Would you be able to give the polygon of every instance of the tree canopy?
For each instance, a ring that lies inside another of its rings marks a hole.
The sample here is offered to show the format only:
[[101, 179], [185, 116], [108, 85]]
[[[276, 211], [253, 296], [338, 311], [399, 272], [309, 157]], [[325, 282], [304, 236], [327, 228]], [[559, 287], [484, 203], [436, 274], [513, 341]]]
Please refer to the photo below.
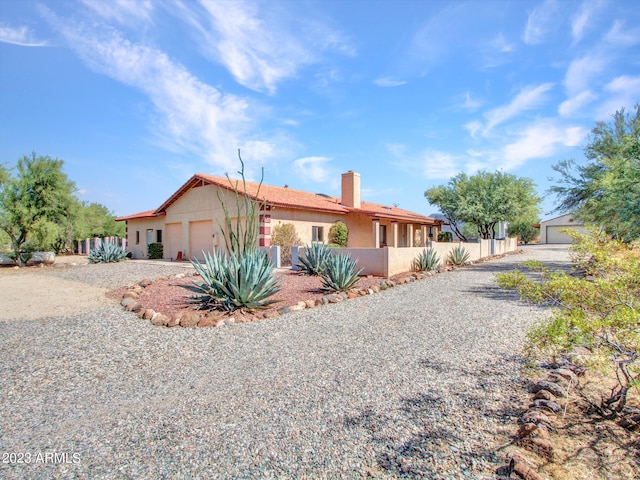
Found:
[[555, 212], [571, 212], [581, 221], [597, 225], [616, 238], [630, 240], [640, 238], [640, 105], [636, 105], [634, 115], [625, 114], [624, 109], [614, 113], [612, 123], [598, 122], [591, 132], [590, 142], [585, 148], [584, 152], [588, 162], [584, 165], [577, 165], [574, 160], [563, 160], [552, 168], [561, 175], [556, 184], [548, 190], [557, 196], [558, 202]]
[[75, 199], [74, 194], [75, 186], [62, 171], [63, 161], [46, 156], [36, 156], [35, 152], [30, 156], [24, 156], [18, 160], [16, 168], [18, 174], [14, 177], [6, 167], [2, 167], [0, 190], [0, 227], [9, 237], [14, 258], [21, 263], [22, 259], [20, 254], [23, 249], [35, 250], [54, 243], [56, 239], [64, 236], [66, 231], [70, 229], [74, 210]]
[[463, 223], [474, 225], [480, 237], [486, 239], [495, 237], [497, 232], [495, 228], [498, 222], [510, 222], [524, 218], [530, 218], [534, 224], [538, 214], [538, 205], [540, 201], [535, 192], [535, 185], [531, 179], [516, 176], [497, 171], [493, 173], [482, 171], [470, 177], [465, 173], [461, 173], [451, 179], [448, 184], [435, 187], [426, 191], [425, 196], [430, 204], [437, 205], [457, 235], [465, 241], [467, 240], [461, 227]]
[[71, 240], [97, 235], [99, 236], [124, 235], [124, 225], [115, 222], [115, 216], [105, 207], [97, 203], [85, 204], [79, 201], [75, 195], [75, 185], [62, 170], [64, 161], [46, 156], [37, 156], [35, 152], [19, 159], [13, 171], [0, 164], [0, 229], [7, 238], [11, 246], [12, 255], [20, 264], [26, 259], [22, 254], [38, 250], [53, 250], [58, 253], [68, 248]]

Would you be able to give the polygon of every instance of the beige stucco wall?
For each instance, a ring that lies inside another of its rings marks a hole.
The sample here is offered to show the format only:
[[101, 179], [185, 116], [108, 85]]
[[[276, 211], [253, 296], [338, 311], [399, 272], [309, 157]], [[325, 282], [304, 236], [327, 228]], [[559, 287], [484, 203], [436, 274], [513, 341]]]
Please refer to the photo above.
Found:
[[[304, 211], [277, 207], [270, 211], [271, 215], [271, 231], [280, 224], [293, 224], [297, 233], [301, 240], [301, 245], [310, 245], [312, 242], [312, 228], [315, 226], [323, 227], [323, 241], [329, 244], [329, 230], [334, 223], [339, 220], [345, 221], [344, 215], [319, 212]], [[349, 241], [351, 236], [351, 230], [349, 236]]]

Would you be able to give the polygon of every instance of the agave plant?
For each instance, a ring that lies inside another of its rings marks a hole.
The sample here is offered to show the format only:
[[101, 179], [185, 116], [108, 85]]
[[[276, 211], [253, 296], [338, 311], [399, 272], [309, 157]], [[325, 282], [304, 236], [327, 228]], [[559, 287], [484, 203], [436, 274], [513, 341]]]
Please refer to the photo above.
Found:
[[220, 251], [215, 251], [211, 254], [204, 252], [204, 264], [192, 259], [192, 264], [203, 281], [193, 281], [193, 285], [185, 287], [196, 293], [195, 299], [200, 309], [233, 311], [239, 309], [259, 309], [266, 308], [278, 300], [267, 300], [279, 290], [279, 279], [274, 276], [273, 267], [265, 253], [258, 250], [247, 250], [247, 252], [228, 255]]
[[459, 266], [464, 264], [468, 260], [470, 256], [470, 252], [465, 248], [461, 246], [457, 246], [450, 251], [448, 257], [448, 261], [453, 265]]
[[304, 256], [299, 258], [300, 262], [297, 266], [302, 273], [307, 275], [314, 276], [322, 275], [326, 269], [327, 263], [331, 257], [330, 249], [327, 245], [320, 243], [315, 243], [310, 246], [304, 246]]
[[101, 242], [99, 246], [89, 252], [88, 259], [90, 263], [114, 263], [126, 259], [127, 253], [125, 249], [113, 243], [107, 242]]
[[414, 261], [414, 265], [417, 271], [428, 271], [437, 269], [440, 263], [440, 259], [435, 249], [431, 248], [425, 248], [418, 256]]
[[323, 287], [327, 290], [332, 291], [343, 291], [348, 290], [354, 286], [358, 281], [358, 275], [362, 272], [362, 268], [356, 271], [357, 260], [352, 260], [351, 255], [331, 255], [326, 264], [325, 270], [321, 275]]

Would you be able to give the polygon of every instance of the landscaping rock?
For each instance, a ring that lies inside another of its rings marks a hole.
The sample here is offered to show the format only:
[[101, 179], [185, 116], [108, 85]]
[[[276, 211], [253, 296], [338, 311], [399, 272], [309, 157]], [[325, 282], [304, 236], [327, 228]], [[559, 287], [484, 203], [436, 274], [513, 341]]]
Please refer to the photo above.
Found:
[[547, 410], [555, 414], [562, 413], [562, 408], [557, 402], [550, 400], [543, 400], [539, 399], [534, 401], [531, 407], [540, 409]]
[[170, 318], [166, 325], [168, 327], [175, 327], [180, 325], [180, 323], [181, 315], [177, 315], [170, 317]]
[[169, 321], [169, 317], [165, 315], [160, 313], [155, 313], [151, 319], [151, 322], [153, 325], [160, 326], [166, 325]]
[[544, 380], [542, 380], [532, 387], [532, 392], [535, 393], [543, 389], [548, 391], [557, 397], [565, 398], [567, 396], [566, 389], [559, 384]]
[[513, 451], [508, 454], [508, 457], [511, 461], [511, 472], [515, 473], [524, 480], [543, 480], [543, 477], [537, 473], [535, 465], [531, 462], [518, 451]]
[[200, 320], [200, 316], [197, 314], [184, 314], [180, 320], [180, 325], [183, 327], [189, 328], [193, 328], [197, 326]]
[[525, 423], [520, 426], [517, 432], [518, 438], [532, 437], [536, 437], [548, 439], [549, 437], [549, 433], [547, 429], [544, 425], [538, 425], [534, 423]]
[[135, 291], [130, 291], [132, 290], [125, 292], [123, 295], [123, 299], [126, 298], [134, 299], [135, 300], [139, 299], [139, 294]]
[[211, 327], [216, 326], [220, 318], [218, 315], [208, 315], [199, 319], [197, 326], [200, 327]]
[[314, 300], [308, 300], [304, 302], [307, 309], [308, 308], [314, 308], [316, 305], [316, 301]]
[[144, 288], [145, 288], [153, 284], [154, 283], [150, 280], [148, 279], [144, 279], [138, 283], [138, 285]]
[[142, 319], [149, 320], [157, 313], [152, 309], [146, 309], [144, 312]]
[[518, 441], [517, 444], [545, 458], [549, 461], [553, 461], [554, 457], [554, 449], [552, 444], [549, 439], [541, 438], [527, 437]]
[[534, 400], [538, 399], [547, 400], [554, 400], [555, 402], [556, 398], [555, 395], [554, 395], [547, 390], [542, 389], [544, 390], [539, 390], [533, 397]]
[[538, 425], [543, 425], [549, 430], [553, 430], [553, 424], [551, 419], [545, 414], [539, 410], [529, 410], [517, 421], [522, 424], [531, 423]]
[[570, 382], [571, 384], [575, 386], [579, 384], [578, 376], [571, 369], [567, 368], [560, 368], [552, 371], [552, 374], [564, 378]]

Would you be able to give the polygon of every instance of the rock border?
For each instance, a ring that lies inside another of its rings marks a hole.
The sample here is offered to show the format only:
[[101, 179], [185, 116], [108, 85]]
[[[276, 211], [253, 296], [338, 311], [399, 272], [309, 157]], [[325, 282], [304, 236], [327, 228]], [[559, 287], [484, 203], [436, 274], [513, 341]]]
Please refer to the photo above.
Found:
[[[185, 312], [170, 316], [153, 310], [144, 308], [138, 301], [141, 292], [155, 282], [166, 280], [179, 279], [191, 276], [198, 276], [194, 273], [181, 273], [158, 277], [153, 281], [145, 279], [127, 288], [121, 298], [120, 303], [126, 310], [136, 314], [141, 319], [149, 320], [153, 325], [171, 327], [181, 326], [186, 328], [205, 327], [220, 327], [236, 323], [235, 318], [225, 312], [215, 311], [204, 314]], [[378, 284], [365, 289], [354, 288], [345, 292], [330, 293], [316, 300], [299, 301], [296, 305], [284, 306], [272, 311], [255, 314], [255, 320], [272, 319], [289, 313], [319, 306], [338, 303], [347, 300], [368, 295], [372, 295], [396, 286], [423, 280], [432, 276], [474, 264], [483, 263], [510, 255], [523, 253], [523, 249], [482, 258], [478, 260], [467, 262], [459, 266], [446, 265], [437, 270], [418, 272], [409, 272], [394, 279], [384, 279]]]
[[511, 444], [519, 447], [506, 455], [507, 465], [500, 466], [496, 471], [498, 480], [511, 478], [512, 472], [524, 480], [541, 480], [545, 478], [538, 471], [543, 466], [531, 459], [529, 453], [534, 453], [548, 462], [553, 462], [555, 458], [554, 447], [550, 439], [550, 432], [556, 428], [555, 420], [565, 409], [571, 392], [580, 386], [580, 378], [584, 376], [587, 368], [565, 361], [541, 367], [550, 371], [544, 380], [540, 380], [531, 387], [530, 404], [518, 420], [519, 426], [515, 434], [516, 438]]

